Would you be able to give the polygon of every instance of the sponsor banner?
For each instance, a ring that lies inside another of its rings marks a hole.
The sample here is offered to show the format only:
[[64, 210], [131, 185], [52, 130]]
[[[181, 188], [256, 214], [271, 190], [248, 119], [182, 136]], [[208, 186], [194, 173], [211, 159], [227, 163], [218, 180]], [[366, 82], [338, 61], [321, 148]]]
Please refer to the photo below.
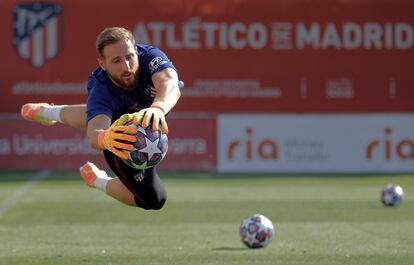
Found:
[[[0, 128], [8, 128], [0, 133], [0, 170], [40, 170], [44, 169], [65, 170], [76, 170], [87, 161], [95, 163], [100, 167], [109, 169], [101, 152], [90, 147], [88, 141], [85, 137], [85, 131], [73, 129], [60, 124], [48, 127], [21, 120], [0, 120]], [[171, 170], [216, 170], [216, 145], [215, 141], [216, 131], [214, 119], [170, 119], [169, 148], [168, 153], [160, 165], [160, 169]]]
[[148, 0], [140, 1], [118, 0], [115, 6], [113, 2], [96, 0], [84, 1], [54, 0], [49, 2], [10, 0], [2, 0], [0, 4], [0, 29], [2, 36], [0, 51], [3, 62], [0, 66], [2, 77], [0, 81], [0, 112], [16, 112], [22, 104], [28, 101], [50, 101], [60, 104], [85, 102], [86, 93], [85, 80], [97, 64], [95, 46], [96, 37], [104, 27], [117, 25], [129, 28], [140, 43], [152, 44], [161, 48], [170, 57], [186, 84], [182, 101], [175, 109], [179, 112], [389, 112], [414, 111], [414, 79], [410, 77], [414, 64], [414, 2], [410, 0], [388, 1], [367, 1], [315, 0], [310, 5], [308, 0], [286, 1], [248, 1], [225, 0], [221, 1], [199, 0], [195, 5], [193, 0], [155, 2]]
[[53, 169], [76, 170], [88, 160], [102, 167], [107, 166], [101, 152], [90, 147], [89, 142], [85, 136], [86, 131], [73, 129], [60, 124], [48, 127], [22, 120], [0, 120], [0, 127], [8, 129], [2, 131], [0, 135], [0, 169], [5, 170], [34, 170]]
[[218, 142], [217, 151], [218, 165], [218, 172], [281, 172], [294, 173], [298, 172], [309, 173], [333, 172], [350, 173], [370, 172], [375, 173], [408, 172], [414, 172], [414, 115], [410, 114], [386, 115], [388, 114], [368, 115], [305, 115], [220, 115], [217, 122]]
[[216, 170], [216, 120], [212, 118], [201, 118], [199, 119], [172, 119], [168, 121], [170, 132], [168, 133], [169, 141], [168, 152], [166, 156], [159, 166], [160, 169], [175, 170], [211, 170]]

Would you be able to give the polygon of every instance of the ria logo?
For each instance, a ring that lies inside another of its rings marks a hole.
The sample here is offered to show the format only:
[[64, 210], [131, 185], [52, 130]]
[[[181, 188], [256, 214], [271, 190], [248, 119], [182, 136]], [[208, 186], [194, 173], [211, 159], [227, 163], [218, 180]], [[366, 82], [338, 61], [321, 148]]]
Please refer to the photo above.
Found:
[[406, 138], [397, 140], [393, 139], [392, 130], [391, 128], [384, 128], [384, 135], [381, 140], [381, 138], [373, 139], [373, 141], [369, 142], [366, 147], [366, 156], [367, 160], [371, 160], [375, 159], [375, 154], [377, 158], [382, 158], [386, 160], [390, 160], [394, 157], [397, 157], [398, 159], [407, 160], [414, 159], [414, 140]]
[[255, 156], [263, 160], [277, 160], [279, 151], [278, 145], [276, 141], [272, 139], [264, 138], [266, 139], [258, 139], [254, 136], [254, 132], [252, 128], [248, 127], [245, 131], [245, 141], [240, 140], [240, 139], [230, 142], [227, 149], [227, 160], [234, 160], [237, 153], [241, 153], [243, 157], [247, 160], [252, 160]]
[[62, 30], [58, 30], [62, 24], [62, 19], [61, 15], [63, 11], [62, 5], [37, 2], [34, 3], [16, 4], [13, 9], [13, 45], [20, 57], [25, 60], [31, 63], [34, 67], [39, 68], [43, 66], [48, 61], [52, 59], [58, 54], [59, 46], [63, 39]]

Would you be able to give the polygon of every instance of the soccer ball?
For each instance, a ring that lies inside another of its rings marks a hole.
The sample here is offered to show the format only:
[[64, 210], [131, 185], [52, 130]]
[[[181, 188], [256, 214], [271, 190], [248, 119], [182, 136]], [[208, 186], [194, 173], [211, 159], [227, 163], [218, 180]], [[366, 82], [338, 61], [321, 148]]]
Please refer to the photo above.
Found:
[[384, 186], [381, 192], [381, 202], [386, 206], [395, 206], [400, 205], [403, 199], [403, 190], [399, 185], [393, 184], [386, 184], [388, 185]]
[[136, 136], [137, 141], [133, 144], [134, 150], [128, 153], [129, 157], [128, 159], [123, 161], [130, 166], [136, 169], [145, 169], [150, 168], [156, 165], [162, 161], [166, 154], [168, 149], [168, 140], [167, 135], [163, 133], [160, 129], [154, 132], [151, 130], [151, 126], [149, 126], [145, 129], [139, 125], [137, 126], [133, 124], [127, 124], [127, 126], [136, 126], [137, 130], [135, 137]]
[[274, 227], [272, 223], [268, 218], [263, 215], [259, 214], [256, 214], [249, 216], [242, 221], [239, 229], [241, 241], [249, 248], [261, 248], [266, 247], [270, 243], [273, 238], [274, 232]]

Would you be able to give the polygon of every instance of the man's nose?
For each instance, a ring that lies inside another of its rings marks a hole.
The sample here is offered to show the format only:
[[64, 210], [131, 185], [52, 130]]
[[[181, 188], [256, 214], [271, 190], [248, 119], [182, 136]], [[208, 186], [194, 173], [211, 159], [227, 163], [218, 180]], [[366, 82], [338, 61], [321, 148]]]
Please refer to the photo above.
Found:
[[128, 70], [128, 72], [131, 68], [130, 63], [128, 60], [124, 60], [123, 65], [122, 63], [123, 70]]

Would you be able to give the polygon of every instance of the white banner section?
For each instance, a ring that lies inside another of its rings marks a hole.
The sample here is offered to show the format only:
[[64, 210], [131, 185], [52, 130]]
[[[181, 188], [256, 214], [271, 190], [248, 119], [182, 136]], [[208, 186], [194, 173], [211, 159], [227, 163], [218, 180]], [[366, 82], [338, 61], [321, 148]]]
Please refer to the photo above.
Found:
[[222, 115], [218, 117], [217, 165], [220, 172], [259, 172], [316, 173], [320, 172], [345, 173], [357, 173], [361, 172], [372, 173], [395, 173], [414, 172], [414, 114], [312, 115], [290, 115]]

